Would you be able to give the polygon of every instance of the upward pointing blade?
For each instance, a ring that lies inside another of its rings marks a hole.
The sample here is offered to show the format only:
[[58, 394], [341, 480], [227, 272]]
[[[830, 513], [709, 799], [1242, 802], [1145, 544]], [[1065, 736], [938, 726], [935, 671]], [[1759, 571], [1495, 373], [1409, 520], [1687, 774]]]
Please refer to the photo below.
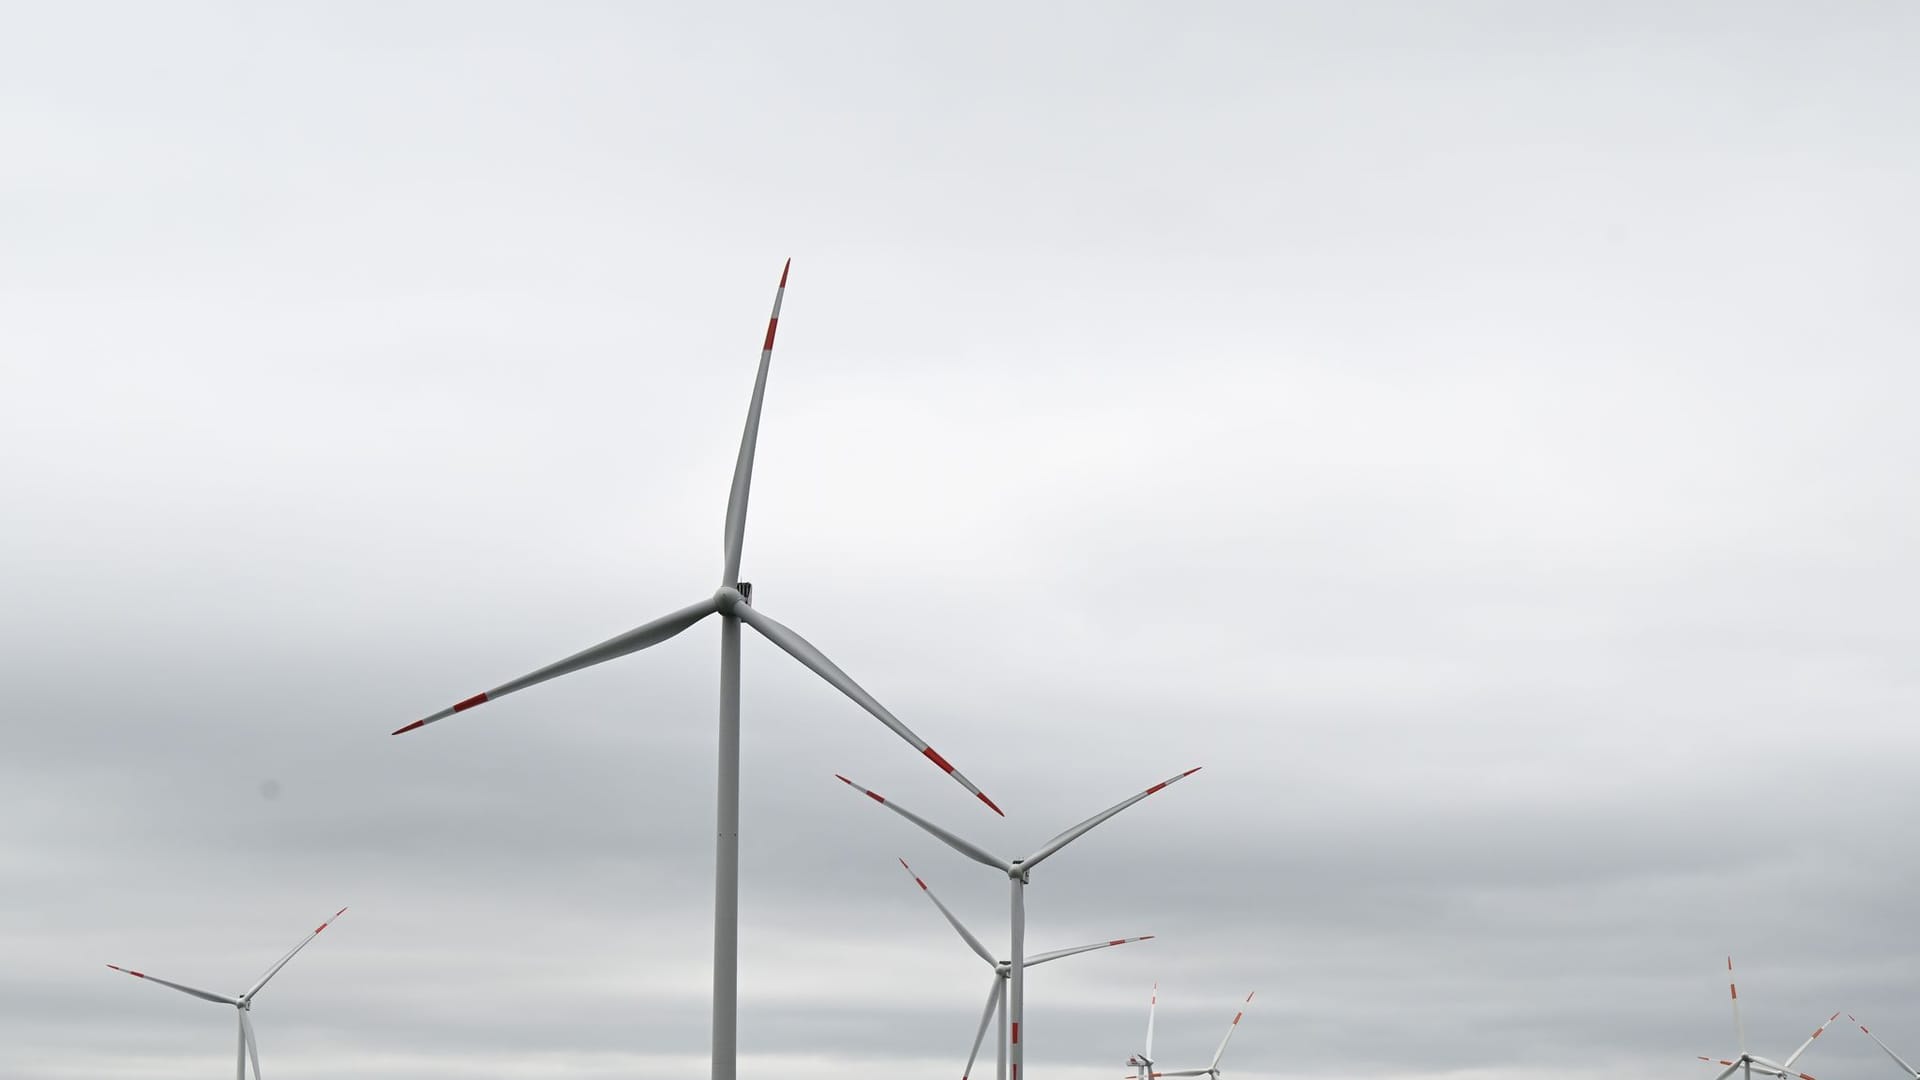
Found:
[[707, 599], [667, 615], [483, 693], [474, 696], [394, 731], [395, 735], [408, 732], [522, 689], [647, 648], [676, 636], [703, 618], [719, 610], [715, 599]]
[[239, 1001], [234, 998], [202, 990], [156, 977], [137, 971], [108, 964], [111, 969], [125, 973], [141, 979], [153, 982], [208, 1001], [238, 1006]]
[[1747, 1052], [1747, 1045], [1745, 1041], [1744, 1027], [1738, 1002], [1737, 987], [1733, 978], [1733, 966], [1729, 955], [1727, 959], [1727, 966], [1729, 973], [1730, 998], [1739, 1041], [1738, 1046], [1743, 1057]]
[[1095, 827], [1132, 805], [1184, 778], [1201, 770], [1199, 766], [1163, 781], [1072, 827], [1050, 840], [1036, 853], [1024, 861], [1024, 865], [1030, 869]]
[[1152, 1057], [1155, 1012], [1157, 1008], [1157, 981], [1155, 981], [1152, 988], [1145, 1046], [1143, 1056], [1151, 1065]]
[[779, 315], [791, 261], [789, 258], [783, 269], [768, 325], [730, 491], [725, 526], [725, 559], [721, 586], [726, 587], [738, 585], [751, 480], [763, 402]]
[[994, 856], [978, 846], [927, 820], [878, 794], [855, 783], [844, 776], [835, 773], [837, 779], [910, 821], [962, 854], [983, 864], [1002, 871], [1012, 870], [1010, 864]]
[[996, 805], [969, 780], [815, 647], [790, 629], [744, 602], [734, 604], [731, 614], [739, 618], [861, 706], [998, 814], [1004, 815]]
[[1244, 1014], [1244, 1005], [1250, 1003], [1255, 993], [1250, 992], [1245, 1000], [1242, 1010], [1238, 1011], [1231, 1022], [1228, 1030], [1210, 1063], [1209, 1071], [1216, 1069], [1227, 1045], [1235, 1031]]
[[1849, 1014], [1849, 1019], [1860, 1026], [1860, 1030], [1870, 1038], [1903, 1069], [1916, 1078], [1920, 1078], [1920, 1072], [1896, 1054], [1882, 1041], [1855, 1018]]
[[1836, 1012], [1820, 1025], [1799, 1048], [1782, 1063], [1782, 1067], [1790, 1069], [1800, 1056], [1805, 1053], [1827, 1028], [1841, 1013]]
[[914, 873], [904, 859], [899, 859], [900, 863], [927, 896], [936, 906], [952, 927], [956, 930], [971, 949], [991, 966], [997, 968], [999, 962], [987, 949], [957, 918], [938, 898], [918, 875]]
[[296, 945], [276, 963], [245, 992], [240, 996], [243, 1001], [249, 1000], [300, 951], [323, 931], [348, 908], [343, 907], [330, 918], [322, 923]]

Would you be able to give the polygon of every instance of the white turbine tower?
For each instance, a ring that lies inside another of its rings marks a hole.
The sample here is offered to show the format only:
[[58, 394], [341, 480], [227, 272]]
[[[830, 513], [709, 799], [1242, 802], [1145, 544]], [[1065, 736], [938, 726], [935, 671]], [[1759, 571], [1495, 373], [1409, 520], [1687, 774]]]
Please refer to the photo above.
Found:
[[1130, 1056], [1128, 1064], [1135, 1067], [1136, 1073], [1135, 1080], [1149, 1080], [1154, 1062], [1152, 1055], [1154, 1024], [1154, 1017], [1157, 1006], [1157, 980], [1151, 989], [1149, 1011], [1144, 1048], [1141, 1052]]
[[764, 341], [728, 500], [724, 533], [724, 564], [721, 585], [712, 596], [397, 729], [394, 734], [405, 733], [514, 692], [664, 642], [708, 616], [721, 615], [716, 860], [711, 1073], [713, 1080], [734, 1080], [736, 1074], [738, 897], [740, 624], [744, 622], [861, 706], [997, 813], [1002, 812], [986, 795], [809, 642], [751, 605], [751, 587], [739, 578], [751, 476], [772, 350], [790, 261], [782, 271]]
[[257, 1041], [249, 1016], [254, 998], [279, 971], [302, 949], [348, 909], [344, 907], [331, 918], [321, 924], [288, 952], [244, 992], [237, 996], [227, 996], [173, 982], [137, 971], [109, 964], [112, 969], [171, 988], [204, 1000], [235, 1007], [238, 1018], [238, 1043], [235, 1080], [246, 1080], [246, 1069], [250, 1058], [255, 1080], [261, 1080]]
[[1861, 1028], [1862, 1033], [1866, 1034], [1914, 1080], [1920, 1080], [1920, 1072], [1899, 1056], [1854, 1017], [1849, 1013], [1849, 1019]]
[[[996, 958], [957, 918], [904, 860], [900, 859], [901, 864], [969, 947], [994, 969], [993, 981], [961, 1080], [969, 1080], [982, 1041], [990, 1023], [997, 1011], [1001, 1029], [997, 1059], [996, 1075], [1003, 1080], [1007, 1074], [1007, 1057], [1005, 993], [1010, 976], [1010, 963]], [[1039, 954], [1025, 959], [1024, 966], [1029, 967], [1078, 954], [1151, 939], [1154, 935], [1116, 939]]]
[[1735, 982], [1732, 975], [1733, 969], [1730, 956], [1727, 961], [1729, 976], [1730, 998], [1738, 1036], [1740, 1053], [1735, 1059], [1716, 1059], [1699, 1055], [1700, 1060], [1727, 1066], [1714, 1080], [1727, 1080], [1737, 1073], [1742, 1073], [1742, 1080], [1749, 1080], [1756, 1075], [1782, 1080], [1815, 1080], [1810, 1075], [1793, 1071], [1793, 1065], [1834, 1020], [1840, 1013], [1835, 1013], [1819, 1026], [1798, 1049], [1783, 1062], [1777, 1062], [1748, 1052]]
[[1011, 1080], [1019, 1080], [1023, 1057], [1022, 1026], [1024, 1015], [1025, 922], [1024, 891], [1030, 872], [1043, 861], [1090, 830], [1133, 804], [1198, 771], [1198, 766], [1163, 781], [1064, 831], [1045, 843], [1040, 849], [1023, 859], [1004, 860], [838, 774], [837, 778], [902, 816], [967, 857], [1006, 874], [1011, 884], [1011, 934], [1009, 991], [1011, 1022], [1008, 1044]]
[[1244, 1014], [1245, 1006], [1251, 1002], [1254, 993], [1250, 992], [1230, 1023], [1226, 1033], [1207, 1067], [1203, 1068], [1153, 1073], [1148, 1073], [1152, 1077], [1190, 1077], [1207, 1076], [1216, 1080], [1221, 1074], [1219, 1064], [1226, 1048]]

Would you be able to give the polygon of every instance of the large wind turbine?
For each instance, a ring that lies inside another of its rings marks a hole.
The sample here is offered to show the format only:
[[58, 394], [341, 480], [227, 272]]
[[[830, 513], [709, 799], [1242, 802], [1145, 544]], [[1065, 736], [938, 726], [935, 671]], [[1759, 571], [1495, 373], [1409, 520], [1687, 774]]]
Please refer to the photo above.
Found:
[[1249, 992], [1241, 1009], [1237, 1011], [1208, 1066], [1203, 1068], [1154, 1073], [1150, 1072], [1150, 1077], [1190, 1077], [1207, 1076], [1215, 1080], [1221, 1075], [1219, 1063], [1230, 1040], [1244, 1014], [1246, 1004], [1250, 1004], [1255, 993]]
[[[981, 1019], [961, 1080], [969, 1080], [982, 1041], [992, 1019], [997, 1011], [1000, 1021], [1001, 1033], [997, 1055], [996, 1077], [1005, 1080], [1007, 1073], [1007, 1054], [1005, 992], [1010, 976], [1011, 963], [996, 958], [957, 918], [902, 858], [900, 863], [969, 947], [994, 969], [994, 978]], [[1078, 954], [1151, 939], [1154, 935], [1116, 939], [1043, 953], [1025, 959], [1024, 966], [1029, 967]]]
[[1793, 1071], [1793, 1065], [1840, 1013], [1835, 1013], [1819, 1026], [1798, 1049], [1783, 1062], [1777, 1062], [1747, 1052], [1744, 1028], [1741, 1018], [1736, 985], [1732, 977], [1733, 967], [1729, 956], [1728, 962], [1730, 997], [1739, 1041], [1740, 1055], [1734, 1059], [1715, 1059], [1700, 1055], [1700, 1060], [1723, 1065], [1727, 1067], [1714, 1080], [1727, 1080], [1736, 1073], [1742, 1073], [1742, 1080], [1750, 1080], [1755, 1075], [1783, 1080], [1815, 1080], [1807, 1074]]
[[1866, 1034], [1914, 1080], [1920, 1080], [1920, 1070], [1916, 1070], [1913, 1066], [1899, 1056], [1854, 1017], [1849, 1013], [1849, 1020], [1857, 1024], [1865, 1035]]
[[751, 476], [772, 349], [791, 260], [782, 271], [765, 337], [728, 500], [724, 531], [724, 561], [721, 585], [712, 596], [404, 726], [393, 733], [405, 733], [514, 692], [664, 642], [708, 616], [721, 615], [715, 914], [712, 1022], [712, 1080], [734, 1080], [736, 1056], [738, 897], [740, 624], [744, 622], [861, 706], [997, 813], [1002, 812], [984, 793], [809, 642], [751, 605], [751, 586], [739, 578]]
[[254, 998], [277, 973], [300, 951], [345, 911], [344, 907], [332, 917], [322, 923], [287, 953], [245, 991], [236, 997], [219, 994], [163, 979], [137, 971], [108, 964], [111, 969], [165, 986], [210, 1002], [231, 1005], [237, 1009], [238, 1042], [235, 1080], [246, 1080], [247, 1065], [250, 1058], [255, 1080], [261, 1080], [257, 1041], [249, 1016]]
[[1024, 890], [1030, 873], [1036, 866], [1082, 835], [1135, 803], [1198, 771], [1196, 767], [1159, 783], [1064, 831], [1045, 843], [1039, 850], [1022, 859], [1004, 860], [841, 775], [837, 778], [915, 824], [962, 854], [1007, 875], [1011, 883], [1011, 931], [1009, 995], [1010, 1001], [1011, 1029], [1008, 1041], [1011, 1080], [1019, 1080], [1023, 1057], [1022, 1028], [1024, 1004], [1025, 932]]

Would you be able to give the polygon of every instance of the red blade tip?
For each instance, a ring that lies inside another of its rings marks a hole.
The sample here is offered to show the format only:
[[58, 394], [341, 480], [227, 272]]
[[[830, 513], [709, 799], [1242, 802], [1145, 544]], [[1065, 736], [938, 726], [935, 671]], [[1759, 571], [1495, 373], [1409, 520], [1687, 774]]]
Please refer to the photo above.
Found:
[[978, 798], [997, 814], [1005, 818], [1004, 812], [984, 793], [976, 793]]
[[779, 288], [785, 289], [791, 264], [791, 258], [788, 258], [785, 263], [779, 284]]
[[426, 722], [425, 720], [418, 720], [393, 731], [391, 734], [396, 735], [408, 732], [424, 726]]

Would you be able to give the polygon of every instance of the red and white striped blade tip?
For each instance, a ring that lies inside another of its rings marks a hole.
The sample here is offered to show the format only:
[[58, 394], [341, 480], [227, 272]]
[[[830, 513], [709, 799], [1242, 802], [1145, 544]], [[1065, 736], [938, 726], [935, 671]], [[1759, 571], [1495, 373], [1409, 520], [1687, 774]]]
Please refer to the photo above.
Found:
[[922, 750], [923, 755], [950, 776], [959, 782], [998, 815], [1004, 817], [1004, 812], [983, 792], [976, 787], [961, 774], [957, 772], [954, 766], [930, 746]]
[[463, 700], [448, 708], [399, 728], [390, 734], [396, 735], [405, 733], [487, 702], [489, 698], [487, 693], [481, 693]]
[[314, 932], [316, 934], [324, 930], [330, 926], [331, 922], [336, 920], [348, 909], [345, 906], [318, 926]]
[[1184, 772], [1175, 777], [1157, 784], [1147, 789], [1147, 794], [1152, 794], [1168, 786], [1173, 783], [1199, 772], [1204, 767], [1195, 767]]
[[787, 258], [785, 262], [778, 287], [784, 289], [787, 284], [787, 280], [791, 265], [791, 258]]

